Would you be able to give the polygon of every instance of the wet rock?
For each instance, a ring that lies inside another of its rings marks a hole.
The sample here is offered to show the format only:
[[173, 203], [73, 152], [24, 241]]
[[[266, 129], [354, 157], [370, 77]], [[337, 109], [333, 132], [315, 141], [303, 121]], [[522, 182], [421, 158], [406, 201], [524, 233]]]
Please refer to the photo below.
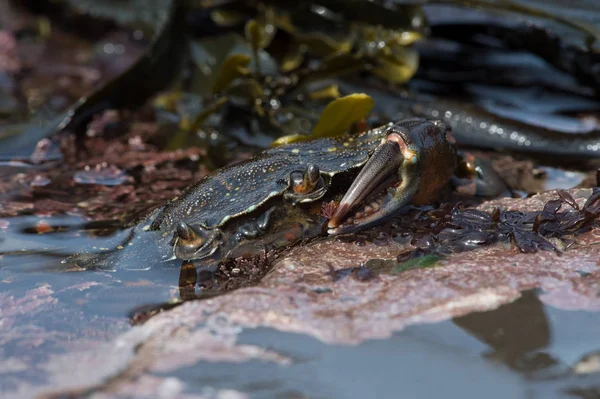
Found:
[[31, 181], [30, 184], [31, 186], [35, 186], [40, 187], [45, 186], [49, 184], [51, 180], [48, 177], [40, 175], [36, 175]]
[[74, 178], [75, 181], [80, 184], [92, 184], [113, 186], [121, 184], [128, 180], [128, 176], [121, 170], [113, 165], [109, 165], [105, 163], [101, 163], [92, 168], [88, 165], [81, 171], [75, 173]]
[[31, 156], [31, 162], [35, 164], [41, 164], [47, 161], [51, 161], [60, 158], [59, 149], [57, 144], [51, 140], [46, 138], [41, 140], [37, 143], [33, 152]]
[[[111, 378], [111, 392], [128, 392], [137, 377], [147, 378], [150, 371], [167, 372], [200, 360], [213, 361], [242, 361], [253, 358], [284, 364], [291, 361], [283, 355], [261, 348], [237, 344], [236, 337], [243, 329], [263, 327], [309, 335], [327, 343], [353, 345], [369, 339], [385, 338], [411, 324], [434, 322], [479, 311], [490, 310], [519, 298], [524, 290], [541, 288], [541, 302], [563, 309], [600, 310], [600, 270], [596, 247], [600, 244], [600, 228], [596, 227], [573, 239], [573, 244], [560, 255], [553, 251], [523, 253], [504, 242], [450, 255], [436, 260], [434, 267], [414, 267], [393, 274], [389, 269], [397, 263], [396, 257], [412, 247], [389, 238], [387, 245], [373, 244], [371, 238], [381, 239], [381, 227], [366, 232], [364, 245], [358, 246], [351, 241], [330, 238], [294, 248], [275, 262], [274, 269], [255, 286], [240, 289], [222, 296], [200, 301], [187, 302], [178, 307], [161, 313], [94, 351], [55, 357], [46, 365], [55, 387], [74, 390], [74, 375], [87, 376], [77, 385], [78, 389], [98, 384]], [[491, 211], [499, 207], [529, 211], [544, 209], [547, 201], [560, 198], [555, 191], [524, 199], [502, 199], [481, 205], [478, 210]], [[579, 189], [568, 192], [580, 207], [592, 190]]]
[[[149, 210], [177, 196], [192, 183], [207, 174], [208, 170], [203, 165], [206, 149], [197, 147], [184, 150], [168, 151], [151, 144], [152, 139], [157, 132], [157, 125], [142, 111], [128, 115], [127, 133], [117, 138], [109, 139], [107, 131], [92, 137], [86, 136], [82, 144], [70, 136], [63, 136], [60, 141], [60, 150], [64, 156], [64, 162], [59, 164], [48, 162], [58, 150], [57, 144], [45, 139], [39, 142], [32, 160], [36, 165], [10, 162], [10, 166], [1, 171], [9, 177], [0, 181], [0, 216], [4, 217], [31, 214], [49, 215], [59, 212], [82, 215], [95, 220], [117, 219], [131, 221], [146, 214]], [[118, 123], [119, 119], [113, 111], [108, 111], [89, 125], [97, 130], [104, 129], [113, 122]]]

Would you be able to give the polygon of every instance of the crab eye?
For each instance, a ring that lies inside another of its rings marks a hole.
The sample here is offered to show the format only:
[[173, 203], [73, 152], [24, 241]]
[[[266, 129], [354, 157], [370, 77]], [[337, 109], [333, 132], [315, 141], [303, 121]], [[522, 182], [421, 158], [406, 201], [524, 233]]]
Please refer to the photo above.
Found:
[[184, 222], [179, 222], [176, 227], [175, 254], [178, 258], [186, 260], [199, 259], [212, 255], [218, 248], [219, 244], [217, 239], [219, 235], [217, 230], [208, 230], [196, 225], [192, 226]]
[[313, 164], [309, 164], [304, 171], [295, 171], [290, 174], [290, 188], [284, 195], [285, 198], [291, 200], [295, 203], [310, 202], [320, 198], [326, 193], [326, 185], [318, 167]]
[[304, 172], [292, 172], [290, 177], [292, 189], [296, 194], [307, 194], [313, 191], [313, 190], [318, 183], [321, 178], [319, 170], [314, 164], [309, 164]]
[[203, 240], [203, 233], [201, 230], [198, 235], [191, 226], [184, 222], [180, 222], [177, 226], [177, 234], [180, 240], [186, 242], [198, 240], [200, 241], [200, 245]]

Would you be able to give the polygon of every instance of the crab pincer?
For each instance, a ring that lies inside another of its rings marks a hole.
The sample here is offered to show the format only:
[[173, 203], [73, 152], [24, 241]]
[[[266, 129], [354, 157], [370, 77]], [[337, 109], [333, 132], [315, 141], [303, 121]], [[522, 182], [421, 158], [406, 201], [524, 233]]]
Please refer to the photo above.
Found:
[[386, 132], [386, 136], [375, 150], [346, 193], [328, 223], [328, 233], [332, 235], [355, 232], [366, 227], [380, 223], [395, 215], [404, 206], [410, 203], [417, 205], [429, 202], [438, 197], [440, 191], [450, 180], [456, 166], [456, 152], [450, 130], [444, 122], [419, 119], [410, 119], [391, 125]]

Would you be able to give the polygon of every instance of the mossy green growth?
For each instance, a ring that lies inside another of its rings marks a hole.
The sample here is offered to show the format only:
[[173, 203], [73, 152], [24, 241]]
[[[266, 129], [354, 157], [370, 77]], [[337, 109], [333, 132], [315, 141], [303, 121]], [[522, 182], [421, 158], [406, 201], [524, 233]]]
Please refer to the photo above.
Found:
[[404, 272], [408, 270], [432, 267], [436, 266], [439, 261], [443, 258], [437, 255], [430, 254], [415, 258], [399, 263], [391, 269], [391, 274], [398, 274]]

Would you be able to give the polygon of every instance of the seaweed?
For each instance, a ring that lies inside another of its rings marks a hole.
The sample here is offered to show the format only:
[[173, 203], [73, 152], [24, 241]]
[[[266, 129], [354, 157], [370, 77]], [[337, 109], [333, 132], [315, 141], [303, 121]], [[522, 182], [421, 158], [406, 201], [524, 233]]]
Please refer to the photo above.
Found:
[[[421, 56], [413, 45], [431, 32], [423, 6], [439, 2], [421, 1], [399, 2], [322, 0], [316, 3], [304, 1], [291, 3], [275, 0], [259, 2], [238, 0], [190, 3], [174, 0], [160, 3], [160, 7], [148, 0], [111, 1], [99, 3], [88, 0], [64, 0], [59, 3], [72, 12], [126, 26], [142, 26], [154, 34], [145, 54], [122, 75], [81, 99], [60, 115], [45, 115], [41, 112], [28, 123], [8, 128], [1, 139], [6, 154], [29, 157], [37, 141], [61, 131], [76, 129], [98, 112], [109, 107], [118, 109], [138, 105], [157, 90], [165, 87], [178, 74], [167, 96], [171, 101], [157, 101], [157, 115], [161, 123], [178, 119], [178, 132], [173, 133], [167, 146], [170, 150], [194, 144], [213, 145], [204, 138], [212, 131], [221, 132], [222, 141], [232, 140], [256, 147], [267, 147], [275, 139], [297, 133], [297, 140], [319, 128], [319, 116], [328, 103], [343, 95], [331, 89], [324, 98], [315, 84], [349, 75], [373, 77], [388, 86], [394, 87], [408, 83], [418, 70]], [[575, 32], [588, 46], [578, 46], [543, 25], [490, 26], [486, 30], [481, 24], [441, 26], [433, 24], [434, 34], [452, 40], [454, 31], [467, 32], [463, 40], [476, 40], [483, 32], [510, 49], [523, 49], [538, 55], [587, 84], [597, 87], [597, 55], [592, 46], [598, 37], [598, 29], [574, 19], [514, 2], [453, 0], [440, 3], [487, 11], [500, 11], [558, 24]], [[184, 34], [200, 29], [202, 38], [191, 42], [188, 50]], [[189, 58], [187, 67], [179, 71], [175, 64], [184, 57]]]
[[[252, 2], [229, 1], [205, 6], [207, 12], [203, 17], [228, 30], [217, 35], [205, 36], [192, 42], [190, 54], [193, 64], [166, 97], [184, 98], [195, 94], [197, 106], [192, 113], [183, 112], [178, 99], [173, 104], [166, 101], [158, 108], [175, 121], [179, 132], [175, 134], [170, 148], [199, 144], [195, 132], [212, 129], [235, 141], [258, 148], [266, 147], [279, 137], [289, 136], [276, 143], [302, 140], [312, 133], [319, 136], [340, 134], [348, 129], [360, 116], [341, 124], [331, 119], [332, 111], [319, 117], [325, 108], [340, 107], [352, 113], [354, 105], [362, 108], [360, 115], [365, 115], [370, 108], [371, 100], [361, 102], [344, 100], [331, 80], [347, 74], [366, 73], [392, 84], [403, 84], [413, 76], [418, 66], [418, 55], [412, 47], [413, 43], [423, 37], [426, 31], [423, 19], [408, 17], [418, 14], [418, 7], [390, 7], [388, 14], [364, 18], [353, 9], [348, 9], [344, 3], [332, 2], [333, 9], [329, 11], [306, 3], [299, 3], [298, 7], [284, 2]], [[371, 7], [367, 2], [355, 2], [352, 6]], [[412, 15], [404, 12], [409, 8], [414, 11]], [[221, 106], [215, 107], [217, 101]]]
[[[431, 27], [434, 33], [446, 38], [481, 47], [473, 38], [487, 37], [489, 42], [493, 38], [504, 50], [515, 50], [526, 51], [534, 54], [560, 70], [566, 72], [577, 79], [581, 84], [593, 87], [596, 91], [600, 90], [600, 78], [595, 71], [600, 63], [600, 53], [585, 47], [577, 46], [569, 42], [549, 28], [538, 24], [525, 23], [515, 26], [505, 26], [500, 23], [492, 24], [488, 23], [482, 24], [475, 23], [462, 25], [450, 24]], [[591, 38], [596, 42], [600, 37], [596, 34]]]
[[510, 242], [515, 249], [524, 253], [533, 253], [539, 251], [552, 251], [558, 254], [564, 252], [550, 240], [555, 239], [562, 242], [566, 248], [573, 242], [572, 237], [582, 234], [597, 226], [600, 215], [600, 187], [592, 188], [592, 193], [581, 207], [566, 190], [558, 190], [558, 199], [548, 200], [541, 211], [525, 212], [496, 208], [490, 213], [472, 208], [465, 208], [459, 203], [450, 208], [451, 203], [442, 208], [429, 211], [418, 211], [401, 223], [398, 234], [408, 233], [412, 234], [411, 244], [417, 249], [399, 255], [397, 261], [404, 262], [418, 257], [437, 255], [443, 256], [453, 253], [467, 251], [501, 242]]

